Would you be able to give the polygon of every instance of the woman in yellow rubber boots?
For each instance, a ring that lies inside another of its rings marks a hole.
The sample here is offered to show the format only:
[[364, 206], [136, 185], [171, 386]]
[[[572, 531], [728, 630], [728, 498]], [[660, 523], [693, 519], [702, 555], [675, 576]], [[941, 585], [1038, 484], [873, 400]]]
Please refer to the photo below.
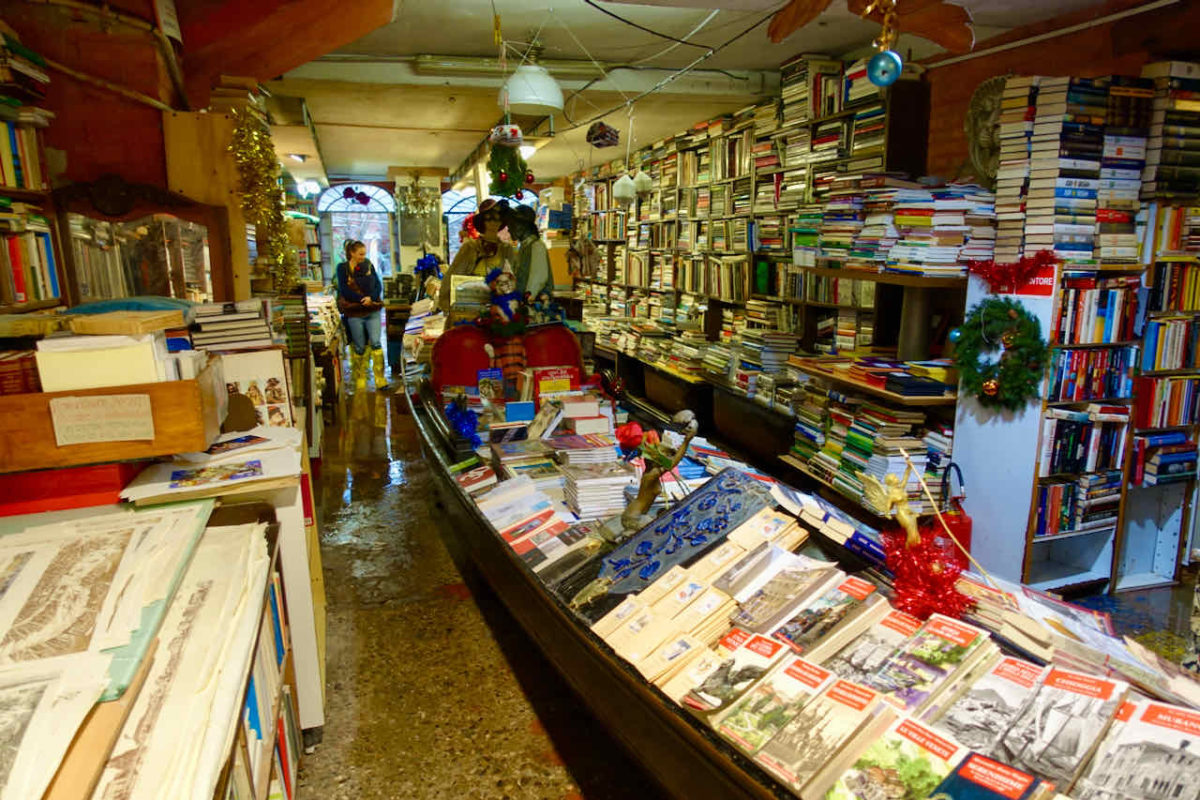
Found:
[[350, 240], [345, 243], [346, 260], [337, 266], [336, 275], [338, 291], [338, 303], [352, 346], [351, 371], [356, 389], [366, 389], [368, 365], [374, 374], [376, 390], [386, 389], [384, 357], [381, 345], [381, 324], [380, 317], [382, 285], [379, 275], [366, 256], [366, 246], [360, 241]]

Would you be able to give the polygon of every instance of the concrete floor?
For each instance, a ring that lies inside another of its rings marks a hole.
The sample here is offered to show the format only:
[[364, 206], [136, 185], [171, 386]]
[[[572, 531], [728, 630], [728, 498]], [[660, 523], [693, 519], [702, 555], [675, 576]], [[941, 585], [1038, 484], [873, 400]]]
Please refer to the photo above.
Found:
[[459, 572], [437, 534], [438, 511], [433, 502], [431, 482], [403, 397], [367, 391], [345, 401], [337, 426], [328, 429], [320, 473], [316, 485], [328, 605], [326, 721], [322, 743], [304, 759], [299, 787], [302, 800], [392, 800], [396, 798], [499, 798], [552, 800], [660, 797], [650, 779], [598, 725], [490, 591]]

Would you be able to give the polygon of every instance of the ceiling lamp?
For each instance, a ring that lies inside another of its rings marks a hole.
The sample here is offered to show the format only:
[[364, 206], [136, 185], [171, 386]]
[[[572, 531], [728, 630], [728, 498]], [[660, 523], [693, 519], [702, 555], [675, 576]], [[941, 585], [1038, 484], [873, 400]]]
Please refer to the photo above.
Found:
[[636, 197], [636, 193], [634, 180], [626, 173], [613, 183], [612, 190], [612, 198], [617, 205], [623, 208], [628, 206], [633, 202]]
[[637, 195], [643, 197], [649, 194], [653, 189], [653, 181], [651, 177], [645, 170], [641, 170], [633, 180], [634, 188]]
[[513, 113], [527, 115], [547, 115], [557, 111], [562, 111], [564, 101], [561, 88], [544, 67], [534, 63], [526, 63], [518, 67], [500, 90], [498, 104]]

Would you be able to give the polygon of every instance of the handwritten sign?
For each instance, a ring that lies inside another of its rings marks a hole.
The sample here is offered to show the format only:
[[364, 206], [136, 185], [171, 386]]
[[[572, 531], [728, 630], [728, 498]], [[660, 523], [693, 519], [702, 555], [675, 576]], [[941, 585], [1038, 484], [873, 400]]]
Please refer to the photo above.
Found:
[[58, 446], [121, 441], [146, 441], [155, 439], [154, 422], [149, 394], [115, 395], [54, 398], [50, 400], [50, 412]]

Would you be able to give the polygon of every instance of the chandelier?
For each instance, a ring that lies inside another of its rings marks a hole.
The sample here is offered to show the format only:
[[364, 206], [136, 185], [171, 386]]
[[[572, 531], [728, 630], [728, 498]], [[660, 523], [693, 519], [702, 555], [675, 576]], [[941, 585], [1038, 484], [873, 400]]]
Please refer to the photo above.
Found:
[[419, 186], [418, 178], [414, 177], [410, 186], [402, 187], [397, 187], [395, 194], [397, 209], [400, 213], [418, 217], [423, 217], [436, 211], [440, 211], [441, 201], [441, 194], [436, 188]]

